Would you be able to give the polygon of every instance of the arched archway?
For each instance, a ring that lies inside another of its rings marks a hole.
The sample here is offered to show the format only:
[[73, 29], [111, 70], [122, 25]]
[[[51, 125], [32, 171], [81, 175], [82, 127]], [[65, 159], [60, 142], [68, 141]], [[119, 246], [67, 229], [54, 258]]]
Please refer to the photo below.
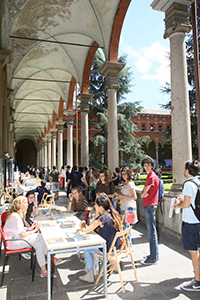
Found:
[[29, 139], [24, 139], [17, 143], [17, 144], [16, 150], [17, 148], [16, 157], [16, 163], [21, 171], [25, 171], [27, 165], [31, 165], [36, 166], [37, 152], [36, 146], [35, 146], [34, 142]]

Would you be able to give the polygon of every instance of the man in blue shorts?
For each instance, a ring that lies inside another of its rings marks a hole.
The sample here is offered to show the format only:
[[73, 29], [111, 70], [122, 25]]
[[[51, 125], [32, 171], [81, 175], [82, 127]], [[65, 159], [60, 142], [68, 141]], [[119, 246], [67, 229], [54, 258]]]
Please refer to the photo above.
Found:
[[[174, 204], [174, 209], [179, 208], [183, 208], [182, 217], [182, 237], [183, 241], [184, 249], [189, 251], [192, 261], [195, 276], [193, 280], [180, 288], [184, 290], [189, 291], [196, 291], [200, 292], [200, 222], [195, 215], [193, 210], [191, 206], [195, 207], [195, 200], [198, 187], [200, 183], [199, 179], [196, 177], [200, 170], [200, 163], [197, 161], [186, 161], [185, 166], [184, 175], [187, 179], [184, 184], [183, 188], [182, 197], [178, 197], [175, 206]], [[194, 180], [197, 184], [197, 185], [193, 182]]]

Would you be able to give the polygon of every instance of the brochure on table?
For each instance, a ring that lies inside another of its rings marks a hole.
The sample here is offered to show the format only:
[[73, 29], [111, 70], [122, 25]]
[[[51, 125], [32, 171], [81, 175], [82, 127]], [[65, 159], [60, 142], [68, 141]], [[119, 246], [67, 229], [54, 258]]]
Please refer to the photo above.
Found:
[[83, 233], [80, 229], [79, 225], [80, 221], [77, 217], [73, 216], [66, 217], [68, 218], [49, 221], [49, 220], [45, 221], [41, 221], [41, 227], [40, 229], [44, 240], [48, 250], [55, 249], [69, 248], [81, 246], [88, 246], [97, 244], [101, 243], [105, 243], [104, 239], [94, 232], [87, 234]]

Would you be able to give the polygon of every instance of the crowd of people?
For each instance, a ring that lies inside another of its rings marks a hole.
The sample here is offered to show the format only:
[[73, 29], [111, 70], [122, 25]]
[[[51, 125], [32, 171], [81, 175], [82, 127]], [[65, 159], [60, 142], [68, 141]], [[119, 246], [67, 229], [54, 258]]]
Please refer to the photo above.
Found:
[[[36, 250], [36, 256], [41, 270], [40, 277], [46, 277], [46, 268], [45, 261], [46, 249], [39, 232], [39, 225], [30, 217], [33, 215], [37, 217], [39, 212], [38, 207], [45, 191], [48, 194], [55, 193], [58, 198], [59, 189], [65, 189], [68, 199], [67, 212], [76, 212], [81, 221], [80, 228], [83, 232], [88, 233], [94, 230], [98, 232], [106, 241], [108, 250], [116, 233], [119, 229], [119, 215], [124, 216], [124, 229], [128, 228], [137, 222], [137, 195], [132, 171], [127, 167], [120, 168], [118, 166], [111, 175], [107, 169], [97, 170], [91, 166], [83, 168], [75, 166], [71, 169], [70, 165], [65, 168], [63, 166], [59, 172], [55, 166], [48, 173], [49, 182], [52, 183], [52, 191], [46, 187], [46, 181], [42, 178], [40, 185], [34, 189], [26, 193], [26, 197], [20, 195], [12, 201], [9, 214], [6, 223], [4, 231], [7, 238], [26, 239]], [[183, 217], [182, 231], [184, 248], [190, 252], [194, 270], [194, 277], [193, 281], [182, 287], [186, 291], [200, 291], [200, 220], [196, 217], [192, 208], [195, 204], [195, 198], [200, 183], [197, 177], [200, 170], [200, 163], [196, 161], [189, 161], [185, 163], [185, 169], [184, 174], [187, 179], [183, 188], [183, 196], [178, 198], [173, 208], [179, 207], [183, 209]], [[159, 258], [158, 239], [156, 224], [156, 211], [158, 204], [158, 199], [160, 182], [158, 177], [154, 171], [154, 160], [148, 156], [143, 158], [141, 165], [147, 174], [145, 185], [141, 192], [141, 198], [143, 198], [143, 209], [149, 240], [149, 253], [141, 260], [141, 264], [148, 265], [156, 264]], [[87, 269], [86, 275], [80, 276], [80, 280], [88, 282], [94, 282], [94, 270], [93, 255], [101, 250], [85, 250], [84, 253]], [[83, 221], [88, 205], [94, 206], [95, 211], [95, 215], [92, 223], [87, 225], [85, 221]], [[130, 211], [135, 213], [134, 218], [131, 222], [127, 217]], [[52, 257], [52, 260], [56, 265], [63, 262]], [[120, 248], [120, 241], [116, 241], [116, 248]], [[132, 246], [132, 238], [130, 230], [129, 241]], [[25, 247], [22, 241], [18, 246], [21, 248]], [[35, 197], [35, 192], [39, 193], [37, 199]], [[139, 170], [136, 174], [137, 181]], [[8, 247], [13, 247], [12, 242]]]

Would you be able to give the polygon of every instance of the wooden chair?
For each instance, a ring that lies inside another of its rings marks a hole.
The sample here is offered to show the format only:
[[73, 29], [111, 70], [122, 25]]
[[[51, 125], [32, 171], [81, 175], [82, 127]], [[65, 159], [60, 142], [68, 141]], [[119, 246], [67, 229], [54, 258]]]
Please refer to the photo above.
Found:
[[[108, 270], [107, 272], [111, 275], [117, 268], [119, 275], [123, 293], [125, 293], [125, 289], [124, 285], [123, 280], [131, 274], [129, 273], [134, 273], [136, 281], [138, 281], [137, 274], [132, 254], [128, 237], [131, 229], [131, 227], [129, 228], [124, 230], [116, 233], [111, 246], [108, 253], [107, 254], [107, 266]], [[120, 266], [120, 262], [123, 258], [128, 257], [129, 255], [131, 260], [132, 265], [132, 269], [123, 279]], [[122, 239], [121, 240], [121, 247], [117, 250], [115, 246], [115, 244], [118, 238]], [[97, 285], [100, 279], [103, 274], [103, 267], [102, 267], [98, 276], [96, 280]], [[94, 254], [102, 259], [103, 259], [103, 255], [98, 254]]]
[[5, 188], [5, 200], [8, 199], [10, 200], [8, 201], [12, 201], [13, 199], [12, 190], [9, 188]]
[[42, 197], [41, 202], [39, 205], [39, 207], [44, 208], [48, 207], [47, 206], [47, 200], [46, 200], [48, 193], [44, 193]]
[[[34, 281], [34, 272], [35, 266], [34, 251], [35, 251], [33, 247], [25, 240], [24, 240], [27, 244], [27, 248], [12, 250], [7, 249], [7, 242], [12, 241], [18, 241], [15, 239], [5, 239], [5, 235], [4, 234], [2, 225], [0, 225], [0, 232], [3, 244], [4, 244], [4, 258], [2, 274], [0, 287], [1, 286], [3, 285], [4, 274], [6, 261], [6, 260], [9, 256], [14, 255], [20, 255], [20, 260], [21, 258], [21, 254], [26, 253], [30, 253], [31, 255], [31, 261], [32, 277], [32, 281]], [[34, 260], [34, 265], [33, 262], [33, 258]]]
[[118, 225], [119, 231], [122, 231], [124, 228], [124, 221], [125, 215], [118, 215], [119, 219], [117, 218], [115, 218], [115, 222], [116, 221]]
[[[54, 201], [55, 196], [54, 192], [53, 194], [50, 194], [46, 196], [46, 201], [47, 201], [50, 206], [55, 205], [55, 199]], [[48, 202], [49, 198], [51, 200]]]

